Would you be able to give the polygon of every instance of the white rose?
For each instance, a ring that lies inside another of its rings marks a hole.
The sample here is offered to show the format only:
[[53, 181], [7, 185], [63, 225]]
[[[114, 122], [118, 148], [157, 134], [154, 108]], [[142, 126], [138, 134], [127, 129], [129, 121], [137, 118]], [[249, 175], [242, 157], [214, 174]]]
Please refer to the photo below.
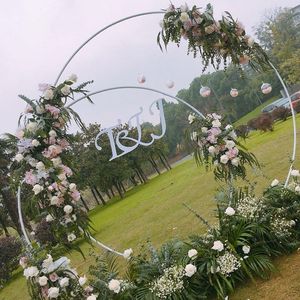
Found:
[[33, 267], [29, 267], [23, 270], [25, 271], [23, 273], [27, 280], [29, 278], [38, 276], [39, 272], [38, 268], [35, 266], [31, 266]]
[[45, 166], [43, 162], [41, 162], [41, 161], [36, 164], [36, 169], [39, 170], [45, 170]]
[[38, 124], [35, 122], [30, 122], [26, 125], [26, 129], [31, 132], [34, 133], [36, 132], [38, 128]]
[[32, 145], [32, 146], [36, 147], [40, 145], [40, 142], [38, 140], [34, 139], [34, 141], [33, 139], [31, 143]]
[[70, 86], [68, 85], [64, 85], [64, 86], [61, 90], [62, 94], [66, 96], [69, 94], [70, 94]]
[[18, 153], [15, 157], [15, 160], [18, 162], [22, 161], [24, 158], [24, 156], [23, 155], [19, 153], [19, 155]]
[[86, 276], [82, 277], [81, 278], [80, 276], [79, 281], [80, 286], [82, 286], [86, 284], [87, 280]]
[[66, 175], [63, 173], [62, 173], [58, 175], [59, 180], [63, 181], [66, 180]]
[[212, 126], [215, 127], [221, 127], [221, 122], [217, 119], [216, 119], [212, 121]]
[[69, 284], [69, 278], [65, 277], [63, 278], [59, 281], [60, 286], [63, 288], [68, 286]]
[[291, 171], [291, 176], [295, 177], [299, 177], [300, 175], [300, 174], [299, 170], [295, 170], [295, 169]]
[[121, 288], [121, 284], [120, 281], [116, 280], [117, 279], [112, 279], [108, 284], [108, 286], [109, 290], [113, 291], [115, 293], [119, 293]]
[[231, 207], [227, 207], [225, 211], [225, 214], [229, 216], [233, 216], [235, 214], [235, 210]]
[[128, 249], [126, 249], [123, 253], [123, 257], [126, 259], [130, 259], [133, 252], [134, 251], [130, 248]]
[[48, 281], [48, 278], [45, 276], [41, 276], [43, 277], [39, 277], [38, 281], [40, 286], [43, 286], [47, 285]]
[[50, 299], [57, 298], [58, 298], [59, 294], [59, 288], [55, 287], [50, 287], [52, 288], [49, 288], [48, 292], [48, 296]]
[[185, 2], [185, 4], [180, 6], [180, 11], [183, 12], [187, 12], [189, 9], [187, 4]]
[[195, 258], [196, 257], [198, 253], [196, 249], [190, 249], [188, 252], [188, 257], [191, 258]]
[[248, 254], [250, 251], [250, 246], [246, 246], [246, 245], [242, 247], [242, 252], [243, 250], [244, 254]]
[[58, 166], [59, 168], [62, 163], [62, 161], [60, 157], [58, 157], [56, 158], [51, 159], [51, 160], [53, 164], [53, 166], [57, 168]]
[[73, 207], [71, 205], [68, 205], [64, 206], [64, 212], [67, 214], [71, 214], [73, 210]]
[[295, 192], [299, 193], [300, 191], [300, 186], [298, 184], [295, 188]]
[[180, 21], [184, 23], [188, 21], [190, 18], [187, 12], [182, 12], [180, 16]]
[[72, 81], [73, 83], [77, 82], [78, 77], [77, 76], [76, 74], [71, 74], [69, 78], [68, 77], [68, 81]]
[[87, 298], [86, 300], [97, 300], [97, 299], [96, 295], [92, 294], [88, 297]]
[[73, 233], [72, 233], [67, 236], [69, 237], [67, 237], [69, 242], [71, 242], [75, 240], [76, 239], [76, 235]]
[[43, 114], [45, 112], [45, 108], [43, 106], [39, 105], [37, 105], [36, 108], [36, 113], [39, 114]]
[[192, 264], [188, 264], [187, 266], [186, 264], [185, 271], [185, 275], [189, 277], [191, 277], [195, 274], [197, 270], [196, 266], [195, 266]]
[[42, 264], [42, 267], [48, 269], [50, 265], [54, 264], [53, 263], [53, 259], [51, 255], [47, 254], [47, 259], [44, 260]]
[[279, 180], [275, 179], [274, 179], [271, 184], [271, 187], [274, 187], [278, 185], [279, 184]]
[[56, 131], [52, 130], [49, 131], [49, 136], [52, 137], [56, 137], [57, 135]]
[[189, 124], [193, 123], [194, 119], [195, 121], [195, 116], [191, 114], [189, 114], [188, 118]]
[[238, 157], [234, 158], [231, 160], [232, 165], [237, 166], [235, 167], [239, 166], [240, 160], [240, 158]]
[[218, 240], [216, 241], [214, 241], [213, 247], [211, 249], [215, 250], [220, 252], [224, 250], [224, 246], [222, 242]]
[[235, 142], [230, 140], [227, 140], [226, 143], [225, 147], [228, 149], [231, 149], [235, 147]]
[[55, 219], [51, 216], [53, 215], [48, 214], [46, 217], [46, 222], [51, 222]]
[[41, 185], [37, 184], [35, 185], [34, 186], [32, 190], [36, 196], [38, 194], [43, 190], [43, 187]]
[[202, 127], [201, 129], [202, 133], [207, 133], [208, 129], [207, 127]]
[[226, 124], [225, 130], [232, 130], [233, 128], [233, 126], [229, 124], [227, 126]]
[[234, 130], [233, 130], [228, 134], [231, 138], [236, 140], [237, 138], [237, 136]]
[[208, 148], [208, 152], [211, 154], [215, 154], [216, 150], [217, 149], [213, 146], [211, 146]]
[[247, 42], [248, 46], [252, 47], [254, 45], [255, 41], [252, 37], [248, 37], [247, 40]]
[[72, 191], [76, 190], [77, 187], [75, 183], [70, 183], [69, 188], [70, 191]]
[[53, 196], [50, 201], [50, 204], [53, 205], [57, 205], [60, 201], [59, 197], [55, 196]]
[[45, 98], [43, 99], [49, 100], [53, 99], [54, 95], [53, 90], [51, 89], [47, 89], [49, 90], [46, 90], [43, 97]]
[[227, 163], [229, 159], [227, 155], [225, 154], [220, 157], [220, 162], [223, 164], [227, 164]]

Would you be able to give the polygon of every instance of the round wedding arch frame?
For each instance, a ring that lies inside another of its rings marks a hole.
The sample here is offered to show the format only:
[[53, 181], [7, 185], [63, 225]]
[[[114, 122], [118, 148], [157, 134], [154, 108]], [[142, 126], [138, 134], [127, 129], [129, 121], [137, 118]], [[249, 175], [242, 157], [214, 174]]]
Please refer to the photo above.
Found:
[[[153, 11], [135, 14], [120, 19], [102, 28], [91, 36], [78, 47], [66, 62], [60, 71], [53, 85], [56, 86], [63, 73], [75, 56], [79, 53], [81, 49], [85, 47], [89, 42], [108, 29], [118, 24], [126, 21], [132, 19], [144, 16], [151, 15], [163, 14], [167, 11], [162, 10], [160, 11]], [[139, 90], [143, 90], [153, 92], [165, 96], [169, 97], [182, 103], [186, 105], [195, 112], [195, 113], [204, 118], [203, 114], [191, 105], [182, 99], [156, 89], [138, 86], [117, 86], [99, 90], [88, 94], [82, 97], [75, 100], [71, 103], [66, 106], [66, 108], [70, 107], [83, 100], [89, 97], [94, 95], [116, 90], [134, 89]], [[293, 110], [291, 98], [287, 88], [281, 76], [278, 71], [272, 63], [269, 64], [275, 72], [278, 78], [281, 83], [289, 101], [290, 108], [292, 113], [293, 131], [293, 141], [291, 162], [285, 182], [285, 188], [288, 185], [291, 174], [296, 156], [296, 141], [297, 143], [296, 136], [297, 132], [296, 123], [296, 118], [294, 110]], [[23, 235], [28, 246], [31, 248], [32, 246], [24, 225], [22, 213], [21, 198], [21, 183], [18, 188], [17, 197], [17, 203], [19, 219]], [[91, 240], [93, 241], [101, 247], [106, 250], [112, 252], [117, 255], [123, 256], [123, 254], [107, 246], [94, 238], [90, 236]]]

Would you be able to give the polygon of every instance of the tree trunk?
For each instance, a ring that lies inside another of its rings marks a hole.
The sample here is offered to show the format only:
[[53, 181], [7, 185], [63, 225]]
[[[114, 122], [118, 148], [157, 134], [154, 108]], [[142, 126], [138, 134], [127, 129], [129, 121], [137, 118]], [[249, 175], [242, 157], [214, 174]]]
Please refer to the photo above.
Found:
[[116, 182], [115, 185], [116, 188], [120, 197], [121, 197], [122, 200], [124, 197], [123, 193], [118, 182]]
[[81, 195], [80, 198], [87, 212], [89, 211], [89, 208], [87, 204]]
[[94, 188], [102, 203], [104, 206], [106, 204], [104, 199], [99, 191], [95, 186]]
[[110, 200], [112, 198], [111, 195], [110, 195], [108, 190], [106, 190], [105, 193], [108, 197]]
[[151, 164], [155, 170], [159, 175], [161, 174], [155, 162], [152, 158], [152, 157], [148, 159]]
[[113, 190], [113, 186], [112, 188], [111, 186], [110, 191], [113, 197], [115, 197], [115, 194]]
[[170, 165], [168, 160], [166, 156], [165, 156], [163, 152], [160, 152], [161, 155], [168, 166], [170, 170], [172, 169], [171, 165]]
[[148, 180], [148, 179], [144, 172], [143, 172], [142, 168], [139, 167], [138, 169], [140, 174], [141, 174], [142, 177], [145, 184]]
[[161, 155], [158, 153], [159, 158], [161, 162], [167, 171], [169, 170], [169, 167], [168, 166]]
[[126, 190], [124, 186], [123, 182], [120, 182], [120, 186], [122, 189], [124, 194], [125, 192], [126, 194]]
[[91, 191], [93, 195], [95, 200], [97, 203], [97, 205], [100, 205], [100, 203], [97, 197], [93, 188], [90, 188]]
[[137, 183], [135, 179], [135, 176], [134, 175], [129, 178], [131, 182], [134, 186], [137, 186]]
[[138, 169], [135, 169], [135, 171], [139, 179], [140, 183], [144, 183], [144, 180], [140, 173]]

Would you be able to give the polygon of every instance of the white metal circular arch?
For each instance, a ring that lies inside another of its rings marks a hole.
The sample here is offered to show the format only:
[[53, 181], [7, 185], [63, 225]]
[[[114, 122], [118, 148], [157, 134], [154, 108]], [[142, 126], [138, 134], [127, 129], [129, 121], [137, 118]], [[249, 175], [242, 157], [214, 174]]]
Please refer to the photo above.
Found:
[[[98, 31], [89, 38], [82, 44], [75, 51], [67, 61], [59, 73], [53, 85], [56, 86], [58, 82], [66, 68], [79, 51], [93, 39], [101, 33], [115, 25], [116, 25], [127, 20], [142, 16], [158, 14], [163, 14], [166, 12], [162, 10], [163, 11], [157, 11], [141, 13], [129, 16], [118, 20], [104, 27]], [[204, 117], [202, 113], [182, 99], [179, 98], [158, 90], [150, 88], [135, 86], [118, 86], [120, 87], [115, 87], [103, 89], [89, 94], [78, 99], [66, 106], [66, 108], [70, 107], [79, 102], [90, 96], [106, 92], [115, 90], [130, 89], [135, 89], [146, 90], [154, 92], [174, 99], [186, 105], [201, 117]], [[291, 99], [287, 88], [282, 78], [277, 70], [271, 62], [270, 64], [272, 68], [273, 68], [283, 87], [288, 98], [292, 114], [293, 126], [293, 146], [291, 163], [285, 183], [285, 187], [287, 186], [289, 181], [296, 155], [296, 122], [295, 113], [293, 109]], [[18, 189], [17, 199], [18, 201], [18, 208], [19, 218], [26, 243], [31, 247], [31, 243], [26, 231], [25, 228], [22, 216], [21, 199], [21, 184]], [[119, 252], [114, 250], [91, 237], [91, 239], [101, 247], [118, 255], [123, 256], [123, 254]]]

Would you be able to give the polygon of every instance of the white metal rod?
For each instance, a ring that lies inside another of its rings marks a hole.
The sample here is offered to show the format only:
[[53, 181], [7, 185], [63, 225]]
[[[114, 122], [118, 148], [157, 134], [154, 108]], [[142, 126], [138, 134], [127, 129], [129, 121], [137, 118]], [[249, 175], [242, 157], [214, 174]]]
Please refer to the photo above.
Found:
[[130, 19], [138, 17], [148, 15], [159, 14], [163, 14], [166, 12], [164, 11], [152, 11], [154, 12], [149, 12], [141, 13], [129, 16], [116, 21], [104, 27], [98, 31], [85, 41], [71, 56], [67, 61], [61, 70], [57, 78], [54, 83], [54, 87], [57, 84], [62, 74], [71, 61], [81, 49], [93, 39], [101, 33], [105, 31], [107, 29], [117, 24]]
[[292, 160], [288, 173], [285, 183], [284, 187], [287, 187], [288, 184], [295, 159], [296, 155], [297, 136], [296, 119], [295, 112], [293, 108], [291, 98], [287, 88], [281, 76], [278, 71], [272, 63], [270, 62], [271, 67], [273, 68], [283, 87], [289, 101], [289, 103], [292, 115], [293, 127], [293, 143]]
[[32, 247], [32, 246], [29, 238], [26, 231], [24, 224], [22, 215], [21, 202], [21, 185], [19, 185], [17, 195], [18, 213], [22, 232], [24, 236], [26, 242], [31, 249]]
[[135, 89], [151, 91], [174, 99], [186, 105], [200, 116], [200, 117], [205, 118], [203, 114], [191, 105], [182, 99], [164, 92], [151, 88], [135, 86], [116, 86], [118, 87], [113, 87], [104, 89], [90, 93], [74, 101], [65, 107], [68, 108], [81, 101], [91, 96], [102, 93], [115, 90], [128, 89]]

